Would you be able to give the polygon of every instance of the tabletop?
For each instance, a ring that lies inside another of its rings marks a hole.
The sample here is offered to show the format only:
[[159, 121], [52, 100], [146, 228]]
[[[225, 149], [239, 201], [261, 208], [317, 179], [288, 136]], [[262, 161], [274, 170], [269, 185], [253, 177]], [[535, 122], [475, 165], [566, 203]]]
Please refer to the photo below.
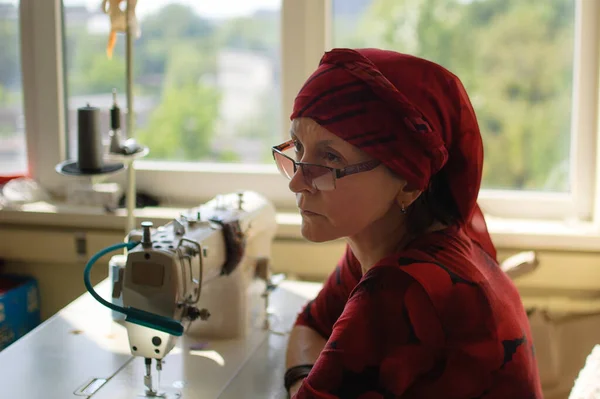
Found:
[[[112, 320], [110, 310], [101, 305], [86, 293], [22, 338], [0, 353], [0, 390], [2, 397], [30, 399], [36, 398], [53, 399], [77, 398], [110, 399], [137, 399], [144, 393], [143, 378], [145, 368], [143, 359], [131, 356], [125, 326]], [[288, 335], [297, 314], [305, 303], [317, 294], [322, 284], [303, 282], [283, 281], [271, 295], [270, 305], [274, 313], [270, 330], [256, 329], [245, 338], [239, 339], [197, 341], [185, 336], [178, 339], [177, 345], [165, 359], [160, 384], [166, 393], [178, 393], [176, 397], [187, 398], [252, 399], [287, 398], [282, 384], [285, 367], [285, 352]], [[105, 298], [109, 298], [110, 282], [106, 279], [95, 288]]]

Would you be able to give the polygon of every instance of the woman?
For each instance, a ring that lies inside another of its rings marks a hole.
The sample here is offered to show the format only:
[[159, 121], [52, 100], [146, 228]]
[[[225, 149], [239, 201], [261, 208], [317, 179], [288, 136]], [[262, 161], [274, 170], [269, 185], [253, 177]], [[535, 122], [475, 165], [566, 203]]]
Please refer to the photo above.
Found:
[[480, 186], [483, 157], [482, 140], [472, 106], [459, 78], [435, 63], [407, 55], [375, 49], [335, 49], [325, 54], [319, 66], [298, 93], [292, 115], [291, 140], [272, 149], [280, 171], [288, 177], [302, 215], [302, 235], [311, 241], [322, 242], [344, 237], [347, 243], [346, 252], [315, 300], [311, 301], [300, 314], [289, 340], [285, 384], [293, 398], [502, 398], [542, 398], [541, 390], [528, 321], [516, 288], [498, 266], [494, 247], [476, 202]]

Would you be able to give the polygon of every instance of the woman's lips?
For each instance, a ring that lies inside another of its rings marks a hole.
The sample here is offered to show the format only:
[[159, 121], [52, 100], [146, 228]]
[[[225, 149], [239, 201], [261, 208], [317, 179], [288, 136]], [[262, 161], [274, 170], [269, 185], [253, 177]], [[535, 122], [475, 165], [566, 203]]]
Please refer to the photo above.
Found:
[[301, 209], [301, 214], [307, 216], [320, 216], [320, 214], [313, 212], [307, 210]]

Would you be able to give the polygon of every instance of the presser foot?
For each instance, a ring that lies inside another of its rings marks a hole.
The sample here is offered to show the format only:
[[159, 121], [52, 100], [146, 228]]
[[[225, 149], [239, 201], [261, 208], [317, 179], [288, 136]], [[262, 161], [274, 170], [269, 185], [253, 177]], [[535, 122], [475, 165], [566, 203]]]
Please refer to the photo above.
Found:
[[151, 358], [145, 358], [146, 373], [144, 376], [144, 386], [146, 387], [146, 391], [142, 395], [138, 395], [138, 397], [147, 398], [174, 399], [178, 399], [182, 397], [182, 393], [174, 389], [164, 388], [161, 387], [161, 382], [160, 377], [163, 363], [162, 359], [156, 359], [157, 380], [156, 388], [153, 383], [151, 366], [152, 360]]

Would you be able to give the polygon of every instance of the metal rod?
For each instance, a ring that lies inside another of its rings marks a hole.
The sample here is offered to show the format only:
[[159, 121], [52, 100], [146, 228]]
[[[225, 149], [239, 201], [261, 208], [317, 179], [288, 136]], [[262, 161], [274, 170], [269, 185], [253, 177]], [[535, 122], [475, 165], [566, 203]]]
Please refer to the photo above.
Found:
[[133, 101], [133, 41], [131, 29], [131, 23], [132, 11], [130, 7], [131, 0], [127, 0], [126, 21], [126, 91], [127, 113], [127, 136], [132, 139], [134, 135], [134, 119], [135, 117]]
[[130, 161], [127, 167], [127, 188], [126, 199], [127, 217], [125, 233], [127, 234], [135, 228], [135, 204], [136, 190], [135, 171], [133, 161]]
[[[126, 91], [127, 113], [127, 137], [134, 138], [135, 120], [135, 116], [133, 100], [133, 43], [131, 23], [132, 11], [130, 7], [132, 0], [127, 0], [126, 19]], [[127, 216], [125, 233], [128, 234], [135, 226], [135, 216], [134, 216], [136, 201], [136, 185], [134, 164], [133, 160], [127, 164], [127, 183], [126, 202]]]

